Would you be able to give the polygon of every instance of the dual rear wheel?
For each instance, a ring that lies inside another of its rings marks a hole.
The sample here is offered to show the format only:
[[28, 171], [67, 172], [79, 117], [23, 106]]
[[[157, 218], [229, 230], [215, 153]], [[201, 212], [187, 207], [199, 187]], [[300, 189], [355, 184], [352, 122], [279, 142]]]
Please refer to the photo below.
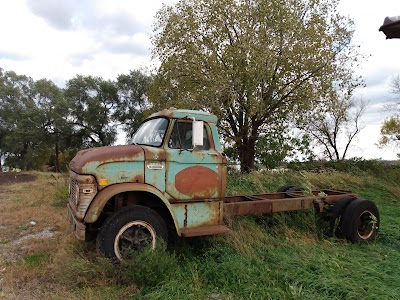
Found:
[[[336, 235], [341, 236], [352, 242], [373, 241], [376, 237], [380, 222], [380, 217], [378, 209], [374, 203], [370, 200], [360, 199], [351, 196], [349, 197], [345, 197], [341, 199], [332, 206], [330, 210], [330, 226], [332, 230], [335, 230]], [[286, 185], [279, 188], [277, 192], [289, 193], [294, 192], [303, 191], [303, 189], [294, 185]], [[338, 221], [337, 226], [335, 223]]]
[[339, 228], [345, 238], [352, 242], [373, 241], [376, 237], [380, 222], [380, 217], [379, 212], [376, 206], [373, 201], [362, 199], [354, 199], [345, 209], [343, 213], [340, 217]]

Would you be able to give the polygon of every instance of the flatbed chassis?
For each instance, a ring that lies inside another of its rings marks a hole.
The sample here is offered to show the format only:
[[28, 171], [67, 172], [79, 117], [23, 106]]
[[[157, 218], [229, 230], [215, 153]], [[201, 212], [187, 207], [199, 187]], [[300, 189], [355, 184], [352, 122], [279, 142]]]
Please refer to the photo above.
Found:
[[[320, 190], [314, 190], [310, 192], [302, 191], [293, 191], [246, 195], [227, 196], [223, 200], [223, 213], [224, 217], [229, 217], [241, 215], [264, 215], [279, 212], [298, 211], [310, 209], [314, 208], [319, 213], [324, 213], [327, 207], [343, 199], [350, 197], [356, 199], [360, 197], [349, 191], [325, 189]], [[231, 230], [223, 224], [214, 225], [194, 228], [182, 228], [182, 237], [201, 236], [226, 233]]]
[[314, 190], [308, 193], [303, 191], [287, 192], [280, 192], [250, 195], [228, 196], [224, 198], [224, 203], [223, 207], [224, 211], [224, 215], [234, 216], [237, 215], [258, 215], [279, 212], [304, 210], [316, 207], [319, 212], [323, 212], [326, 205], [334, 203], [345, 197], [351, 197], [358, 198], [357, 195], [349, 191], [324, 189], [320, 190]]

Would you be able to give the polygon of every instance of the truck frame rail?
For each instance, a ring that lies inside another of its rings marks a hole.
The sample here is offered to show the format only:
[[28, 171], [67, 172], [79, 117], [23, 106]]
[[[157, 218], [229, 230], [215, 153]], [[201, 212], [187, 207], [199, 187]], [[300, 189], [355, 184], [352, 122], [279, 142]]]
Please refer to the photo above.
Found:
[[357, 198], [357, 195], [351, 192], [339, 190], [322, 189], [320, 190], [314, 190], [310, 192], [301, 191], [281, 192], [249, 195], [229, 196], [225, 197], [224, 202], [224, 215], [232, 216], [241, 215], [258, 215], [278, 212], [303, 210], [317, 207], [320, 212], [322, 212], [325, 206], [329, 204], [334, 203], [345, 197], [352, 197]]

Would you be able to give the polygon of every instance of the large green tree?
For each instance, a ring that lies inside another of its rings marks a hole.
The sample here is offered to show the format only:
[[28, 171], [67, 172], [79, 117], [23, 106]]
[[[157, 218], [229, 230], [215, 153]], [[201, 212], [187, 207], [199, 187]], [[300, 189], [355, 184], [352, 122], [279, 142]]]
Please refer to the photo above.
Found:
[[65, 158], [65, 153], [69, 148], [77, 149], [80, 145], [74, 139], [73, 125], [68, 121], [69, 111], [68, 103], [64, 97], [63, 90], [49, 80], [41, 79], [34, 83], [32, 92], [34, 100], [38, 109], [39, 115], [39, 124], [41, 141], [49, 145], [49, 147], [53, 149], [51, 163], [53, 165], [56, 172], [61, 171], [60, 161], [61, 157]]
[[18, 75], [12, 71], [5, 71], [0, 68], [0, 122], [3, 134], [1, 143], [2, 145], [2, 152], [7, 156], [8, 160], [14, 161], [16, 166], [25, 169], [31, 169], [35, 159], [40, 153], [40, 140], [38, 137], [38, 123], [39, 113], [35, 103], [32, 97], [32, 89], [34, 82], [31, 78], [23, 75]]
[[65, 96], [68, 103], [69, 110], [69, 122], [74, 125], [75, 137], [80, 138], [82, 142], [81, 148], [110, 145], [115, 141], [117, 132], [116, 125], [113, 121], [115, 120], [115, 110], [119, 103], [118, 90], [115, 82], [98, 77], [78, 75], [66, 83]]
[[128, 139], [132, 137], [135, 132], [138, 128], [145, 117], [146, 112], [150, 109], [150, 106], [147, 95], [149, 86], [152, 80], [151, 76], [140, 70], [134, 70], [129, 72], [129, 74], [122, 74], [117, 77], [117, 84], [119, 100], [119, 104], [116, 110], [116, 118], [122, 125], [124, 131], [127, 135]]
[[225, 140], [233, 144], [239, 157], [243, 171], [248, 171], [254, 168], [256, 146], [259, 139], [276, 121], [301, 119], [303, 113], [321, 104], [321, 96], [328, 95], [339, 82], [354, 81], [352, 69], [357, 62], [359, 55], [351, 43], [353, 32], [353, 23], [337, 11], [338, 0], [270, 0], [182, 0], [174, 6], [165, 6], [157, 13], [153, 38], [154, 54], [161, 62], [150, 96], [156, 107], [172, 106], [209, 110], [220, 118], [220, 128]]
[[26, 169], [39, 168], [44, 165], [53, 166], [55, 171], [64, 170], [67, 162], [79, 149], [96, 146], [110, 145], [116, 140], [117, 126], [121, 123], [125, 132], [130, 135], [136, 130], [150, 106], [147, 100], [147, 90], [152, 78], [141, 71], [132, 71], [126, 75], [119, 75], [116, 81], [105, 80], [100, 77], [78, 75], [67, 82], [65, 89], [61, 89], [51, 81], [46, 79], [35, 81], [30, 77], [19, 75], [12, 71], [5, 71], [0, 67], [0, 161], [6, 160], [7, 165]]

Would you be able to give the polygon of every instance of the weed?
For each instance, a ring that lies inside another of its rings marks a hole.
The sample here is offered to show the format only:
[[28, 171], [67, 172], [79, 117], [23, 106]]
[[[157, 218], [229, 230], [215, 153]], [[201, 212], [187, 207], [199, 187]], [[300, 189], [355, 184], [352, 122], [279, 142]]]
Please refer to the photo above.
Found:
[[48, 259], [49, 255], [49, 253], [45, 252], [39, 252], [31, 254], [30, 254], [24, 257], [23, 259], [24, 263], [30, 267], [36, 267], [42, 264]]
[[149, 247], [140, 252], [135, 254], [132, 260], [123, 262], [119, 268], [121, 275], [122, 283], [134, 282], [143, 287], [154, 287], [167, 280], [176, 276], [180, 272], [178, 260], [175, 255], [166, 251], [166, 247], [160, 241], [154, 251]]
[[26, 231], [29, 230], [29, 226], [27, 225], [22, 225], [17, 228], [22, 231]]
[[69, 199], [69, 194], [67, 186], [58, 184], [60, 185], [55, 186], [54, 191], [54, 199], [52, 205], [55, 207], [62, 207], [62, 208], [66, 207], [67, 204]]

